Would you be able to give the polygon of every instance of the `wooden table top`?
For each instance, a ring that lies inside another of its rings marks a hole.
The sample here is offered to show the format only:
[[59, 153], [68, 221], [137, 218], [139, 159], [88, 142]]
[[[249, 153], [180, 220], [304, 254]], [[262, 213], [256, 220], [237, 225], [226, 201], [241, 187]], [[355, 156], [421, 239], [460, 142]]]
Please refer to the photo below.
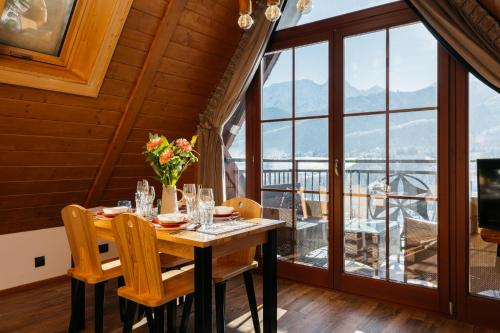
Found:
[[[195, 231], [181, 230], [171, 231], [157, 230], [157, 235], [159, 242], [163, 241], [195, 247], [205, 248], [205, 247], [222, 245], [235, 240], [249, 237], [257, 234], [261, 234], [270, 230], [279, 228], [285, 225], [284, 221], [258, 218], [244, 221], [255, 224], [255, 226], [218, 235], [211, 235]], [[96, 219], [94, 222], [96, 229], [97, 236], [104, 239], [113, 240], [111, 229], [111, 219]]]

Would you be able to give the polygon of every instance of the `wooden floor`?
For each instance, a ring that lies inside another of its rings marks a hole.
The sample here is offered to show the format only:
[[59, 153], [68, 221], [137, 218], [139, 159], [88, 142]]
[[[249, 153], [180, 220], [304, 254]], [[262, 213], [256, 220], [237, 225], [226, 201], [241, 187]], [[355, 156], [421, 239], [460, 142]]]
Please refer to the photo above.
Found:
[[[279, 332], [315, 332], [361, 333], [390, 332], [444, 332], [457, 333], [464, 332], [485, 333], [500, 332], [476, 327], [435, 314], [383, 303], [334, 291], [311, 287], [287, 281], [280, 280], [278, 300]], [[32, 290], [0, 297], [0, 333], [20, 332], [66, 332], [69, 316], [70, 288], [69, 281], [55, 283]], [[227, 332], [253, 332], [243, 282], [237, 278], [229, 283], [227, 291]], [[115, 291], [116, 283], [112, 281], [107, 285], [104, 332], [121, 332], [121, 325], [118, 315], [118, 304]], [[90, 289], [87, 293], [87, 332], [93, 332], [93, 294]], [[256, 276], [256, 289], [258, 305], [262, 302], [261, 277]], [[137, 327], [136, 332], [147, 332], [146, 325]]]

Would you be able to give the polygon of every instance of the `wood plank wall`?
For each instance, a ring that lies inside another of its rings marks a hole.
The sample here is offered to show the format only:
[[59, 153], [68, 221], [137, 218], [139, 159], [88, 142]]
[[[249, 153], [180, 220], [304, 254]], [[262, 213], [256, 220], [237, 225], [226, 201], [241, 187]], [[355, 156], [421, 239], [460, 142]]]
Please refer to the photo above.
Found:
[[[167, 5], [167, 0], [135, 0], [116, 49], [98, 99], [8, 85], [0, 85], [0, 234], [40, 229], [62, 225], [59, 212], [68, 203], [83, 203], [139, 75], [159, 23]], [[242, 33], [236, 24], [238, 12], [236, 0], [189, 0], [184, 10], [167, 49], [158, 65], [153, 84], [146, 98], [101, 199], [101, 204], [114, 205], [118, 199], [132, 199], [137, 179], [153, 176], [141, 153], [149, 132], [160, 132], [171, 138], [182, 136], [188, 137], [195, 133], [199, 113], [204, 110], [211, 95], [233, 55]], [[193, 167], [182, 179], [187, 182], [196, 181]]]

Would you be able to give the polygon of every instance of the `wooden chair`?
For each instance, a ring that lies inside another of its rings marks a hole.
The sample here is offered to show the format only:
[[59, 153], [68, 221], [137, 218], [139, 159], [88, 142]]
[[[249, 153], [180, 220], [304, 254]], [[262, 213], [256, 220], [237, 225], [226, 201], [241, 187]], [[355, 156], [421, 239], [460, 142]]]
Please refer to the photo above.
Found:
[[62, 209], [61, 213], [72, 255], [74, 267], [68, 270], [68, 274], [72, 279], [72, 310], [69, 331], [74, 332], [81, 328], [80, 316], [76, 303], [80, 299], [84, 298], [85, 283], [94, 285], [95, 290], [94, 294], [95, 328], [95, 332], [103, 332], [103, 318], [104, 286], [107, 281], [111, 279], [120, 277], [122, 273], [119, 259], [106, 263], [102, 263], [99, 253], [96, 234], [93, 222], [92, 213], [87, 211], [83, 207], [76, 205], [69, 205]]
[[[216, 310], [216, 320], [217, 332], [224, 332], [225, 326], [224, 315], [226, 282], [233, 277], [243, 274], [246, 289], [255, 332], [260, 332], [260, 326], [256, 301], [254, 288], [252, 271], [258, 267], [258, 263], [254, 260], [256, 247], [252, 247], [216, 259], [213, 268], [213, 279], [215, 286]], [[262, 206], [253, 200], [245, 198], [234, 198], [224, 202], [223, 205], [233, 207], [235, 211], [239, 212], [241, 217], [248, 219], [257, 218], [261, 218], [263, 210]]]
[[[154, 226], [149, 222], [133, 214], [122, 214], [112, 219], [112, 227], [122, 266], [125, 282], [125, 286], [118, 288], [118, 296], [128, 299], [123, 332], [131, 332], [134, 317], [137, 304], [147, 307], [149, 331], [164, 332], [164, 308], [167, 304], [167, 332], [175, 331], [175, 312], [177, 299], [188, 294], [189, 300], [185, 301], [191, 305], [194, 291], [194, 275], [193, 270], [171, 270], [162, 274], [158, 249], [158, 243]], [[187, 330], [187, 324], [183, 323], [182, 327]]]

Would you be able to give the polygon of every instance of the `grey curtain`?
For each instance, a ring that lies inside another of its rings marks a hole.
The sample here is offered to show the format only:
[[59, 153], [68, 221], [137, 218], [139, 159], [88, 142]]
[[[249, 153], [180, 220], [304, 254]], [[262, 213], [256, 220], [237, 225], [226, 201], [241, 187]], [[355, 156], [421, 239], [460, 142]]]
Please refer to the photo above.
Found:
[[199, 181], [203, 186], [213, 188], [216, 204], [224, 200], [224, 171], [222, 129], [225, 122], [237, 107], [242, 95], [248, 87], [259, 65], [269, 40], [274, 25], [266, 20], [264, 14], [265, 6], [262, 2], [258, 2], [253, 15], [255, 23], [251, 30], [245, 32], [232, 59], [208, 105], [207, 109], [200, 115], [200, 122], [198, 126], [200, 161], [198, 166], [199, 176]]
[[405, 0], [408, 4], [417, 14], [436, 37], [449, 51], [453, 55], [481, 79], [495, 90], [500, 92], [500, 29], [498, 20], [500, 15], [500, 0], [434, 0], [430, 1], [416, 0]]

